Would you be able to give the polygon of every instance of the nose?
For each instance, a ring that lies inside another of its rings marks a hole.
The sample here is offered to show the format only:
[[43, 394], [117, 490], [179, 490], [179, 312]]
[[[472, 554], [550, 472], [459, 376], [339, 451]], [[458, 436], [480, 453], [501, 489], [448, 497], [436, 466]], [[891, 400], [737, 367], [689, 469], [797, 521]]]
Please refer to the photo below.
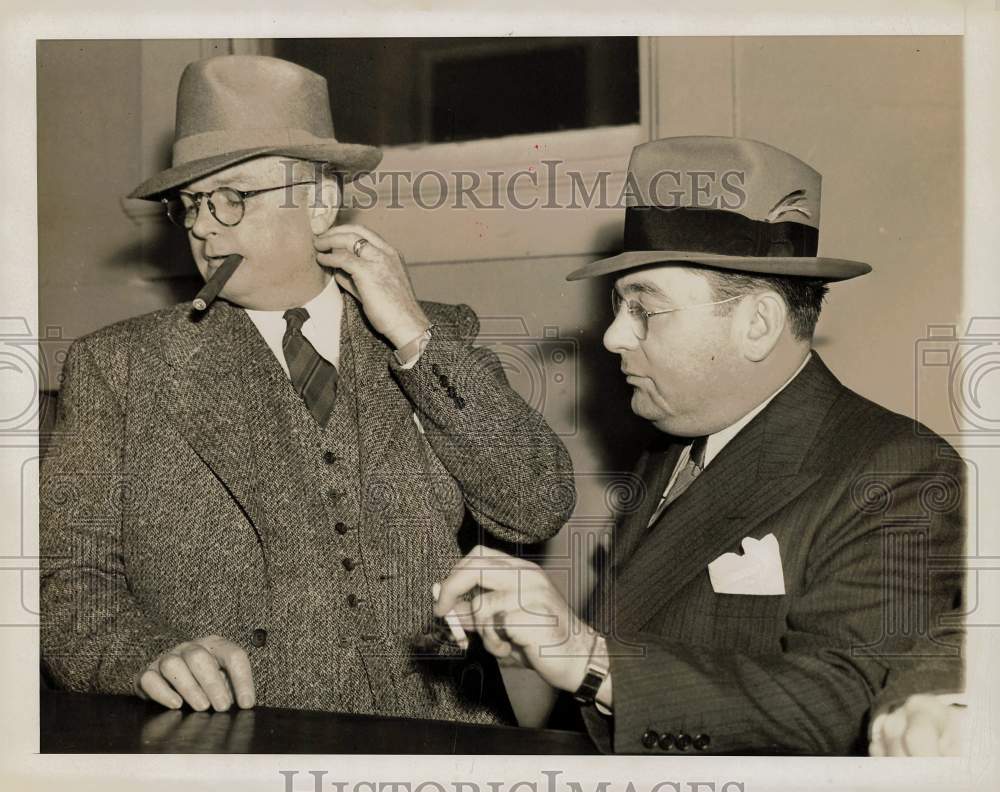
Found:
[[208, 197], [206, 196], [200, 202], [198, 206], [195, 222], [189, 231], [196, 237], [203, 240], [217, 233], [220, 225], [210, 210]]
[[632, 323], [626, 310], [622, 308], [615, 317], [605, 332], [603, 338], [603, 344], [610, 352], [618, 354], [637, 348], [639, 341], [633, 330]]

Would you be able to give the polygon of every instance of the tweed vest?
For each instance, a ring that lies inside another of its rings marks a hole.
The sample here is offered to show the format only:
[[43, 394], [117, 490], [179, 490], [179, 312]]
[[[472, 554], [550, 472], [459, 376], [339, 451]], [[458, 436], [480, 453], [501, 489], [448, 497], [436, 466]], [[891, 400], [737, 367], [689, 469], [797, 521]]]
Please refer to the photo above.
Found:
[[337, 396], [327, 427], [321, 428], [291, 389], [279, 396], [289, 408], [290, 425], [282, 428], [290, 442], [294, 479], [300, 483], [300, 519], [268, 538], [267, 644], [252, 651], [261, 705], [496, 723], [504, 720], [477, 675], [490, 673], [481, 666], [465, 662], [455, 648], [445, 645], [415, 653], [416, 640], [431, 619], [431, 583], [441, 578], [458, 556], [455, 534], [464, 512], [460, 490], [433, 455], [414, 422], [393, 438], [392, 469], [370, 470], [360, 426], [380, 419], [362, 393], [370, 356], [358, 352], [372, 341], [353, 300], [345, 297]]

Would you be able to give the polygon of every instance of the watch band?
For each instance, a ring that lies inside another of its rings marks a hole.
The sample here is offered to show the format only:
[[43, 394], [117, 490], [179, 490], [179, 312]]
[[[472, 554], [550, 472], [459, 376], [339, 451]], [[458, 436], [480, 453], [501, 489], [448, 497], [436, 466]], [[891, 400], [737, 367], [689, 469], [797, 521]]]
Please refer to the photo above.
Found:
[[574, 699], [582, 705], [591, 705], [595, 703], [597, 694], [602, 684], [610, 672], [610, 668], [606, 660], [598, 660], [595, 656], [595, 652], [603, 638], [598, 634], [595, 639], [587, 665], [584, 678], [580, 685], [573, 695]]

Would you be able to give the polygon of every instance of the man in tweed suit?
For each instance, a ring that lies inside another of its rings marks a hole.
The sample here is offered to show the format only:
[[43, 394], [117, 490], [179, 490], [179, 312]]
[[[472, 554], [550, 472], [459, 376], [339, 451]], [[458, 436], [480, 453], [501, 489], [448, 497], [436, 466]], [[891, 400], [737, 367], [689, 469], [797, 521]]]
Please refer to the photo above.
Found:
[[603, 339], [633, 387], [631, 408], [663, 433], [637, 464], [646, 497], [615, 527], [609, 572], [601, 579], [589, 625], [573, 612], [538, 568], [488, 548], [471, 552], [444, 583], [437, 609], [444, 613], [473, 585], [486, 590], [456, 611], [494, 654], [530, 664], [554, 687], [575, 694], [588, 732], [604, 751], [665, 755], [678, 752], [846, 754], [864, 746], [866, 715], [897, 668], [905, 670], [923, 658], [939, 658], [955, 685], [961, 668], [958, 641], [947, 642], [942, 617], [959, 602], [963, 540], [963, 465], [949, 445], [924, 427], [868, 401], [839, 383], [810, 345], [827, 283], [868, 273], [865, 263], [817, 257], [821, 176], [800, 160], [763, 143], [731, 138], [691, 137], [652, 141], [633, 150], [628, 182], [638, 186], [625, 215], [625, 253], [584, 266], [569, 279], [612, 275], [614, 318]]
[[473, 346], [479, 323], [469, 307], [417, 302], [399, 253], [362, 226], [334, 226], [342, 182], [377, 165], [378, 150], [334, 140], [325, 79], [295, 65], [270, 58], [229, 56], [191, 63], [180, 82], [173, 167], [137, 187], [133, 197], [165, 200], [171, 219], [186, 227], [196, 265], [207, 280], [242, 256], [217, 302], [200, 315], [189, 302], [117, 324], [75, 341], [67, 359], [56, 436], [42, 471], [42, 655], [55, 682], [71, 690], [138, 694], [175, 708], [185, 703], [199, 710], [264, 705], [487, 722], [510, 718], [491, 670], [452, 647], [429, 647], [417, 639], [431, 618], [431, 584], [460, 557], [464, 530], [480, 528], [507, 542], [538, 542], [553, 536], [572, 510], [571, 464], [562, 443], [510, 387], [494, 354]]

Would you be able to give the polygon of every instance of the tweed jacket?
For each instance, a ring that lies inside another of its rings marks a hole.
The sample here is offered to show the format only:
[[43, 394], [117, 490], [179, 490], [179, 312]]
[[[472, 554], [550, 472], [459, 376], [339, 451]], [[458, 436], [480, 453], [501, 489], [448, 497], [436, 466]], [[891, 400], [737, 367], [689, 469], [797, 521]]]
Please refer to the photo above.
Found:
[[[963, 506], [964, 465], [947, 443], [911, 420], [884, 409], [842, 386], [815, 353], [801, 372], [725, 446], [688, 489], [647, 529], [647, 524], [683, 446], [671, 438], [644, 454], [637, 467], [647, 495], [643, 504], [615, 527], [610, 574], [597, 593], [596, 626], [608, 635], [613, 692], [613, 717], [585, 707], [585, 726], [604, 751], [663, 755], [676, 752], [844, 754], [854, 751], [865, 737], [865, 718], [893, 668], [926, 656], [946, 658], [947, 673], [957, 681], [961, 666], [956, 644], [947, 643], [941, 617], [959, 600], [964, 533]], [[715, 593], [707, 566], [726, 552], [741, 553], [742, 538], [762, 539], [773, 533], [779, 548], [785, 594]]]
[[444, 577], [462, 553], [460, 530], [472, 528], [509, 543], [539, 542], [554, 535], [573, 509], [572, 466], [564, 447], [539, 416], [510, 388], [495, 354], [473, 345], [479, 321], [468, 306], [422, 305], [434, 325], [431, 340], [413, 369], [401, 369], [387, 344], [371, 330], [355, 300], [345, 293], [337, 413], [324, 431], [311, 418], [278, 362], [244, 311], [220, 300], [201, 319], [193, 319], [189, 303], [122, 322], [75, 341], [68, 354], [53, 446], [41, 470], [42, 659], [57, 684], [72, 690], [131, 694], [134, 676], [157, 654], [180, 642], [218, 633], [247, 649], [261, 705], [496, 722], [495, 702], [471, 700], [460, 688], [483, 692], [484, 681], [460, 678], [447, 649], [413, 651], [414, 639], [431, 618], [431, 583]]

